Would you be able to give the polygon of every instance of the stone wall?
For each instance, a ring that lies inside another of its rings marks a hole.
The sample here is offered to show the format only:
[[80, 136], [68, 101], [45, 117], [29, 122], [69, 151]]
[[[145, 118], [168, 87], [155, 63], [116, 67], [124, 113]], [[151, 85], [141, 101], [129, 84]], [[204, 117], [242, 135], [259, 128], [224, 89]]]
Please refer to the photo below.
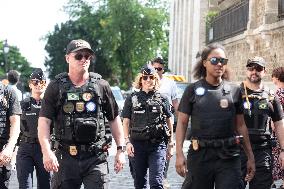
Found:
[[260, 33], [252, 36], [245, 35], [246, 33], [234, 38], [225, 40], [221, 42], [225, 47], [227, 55], [229, 59], [229, 66], [232, 70], [233, 76], [233, 81], [241, 81], [245, 79], [245, 68], [247, 59], [254, 56], [261, 56], [267, 61], [268, 65], [266, 69], [267, 71], [266, 77], [263, 79], [266, 81], [271, 81], [271, 73], [273, 69], [280, 66], [284, 66], [284, 24], [278, 22], [278, 27], [274, 29], [269, 31], [269, 34], [264, 35]]

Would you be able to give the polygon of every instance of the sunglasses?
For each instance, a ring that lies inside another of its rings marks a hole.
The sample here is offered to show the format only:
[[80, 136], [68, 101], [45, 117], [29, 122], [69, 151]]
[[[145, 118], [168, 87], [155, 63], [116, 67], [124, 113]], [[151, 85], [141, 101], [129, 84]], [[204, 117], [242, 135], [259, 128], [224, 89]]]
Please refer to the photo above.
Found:
[[258, 72], [260, 72], [264, 70], [264, 67], [257, 65], [253, 65], [255, 66], [248, 66], [247, 69], [249, 71], [253, 71], [254, 69]]
[[226, 65], [228, 63], [228, 59], [224, 58], [221, 58], [213, 57], [209, 59], [209, 60], [212, 65], [216, 65], [220, 62], [222, 65]]
[[46, 81], [44, 80], [32, 80], [29, 82], [35, 86], [39, 85], [37, 84], [44, 85], [46, 84]]
[[155, 70], [160, 71], [164, 70], [163, 69], [162, 67], [155, 67]]
[[149, 77], [151, 79], [149, 80], [154, 80], [154, 76], [152, 75], [143, 75], [142, 78], [143, 80], [147, 81]]
[[90, 53], [78, 53], [76, 54], [75, 54], [74, 58], [79, 61], [80, 61], [84, 58], [83, 57], [87, 60], [90, 60], [92, 56]]

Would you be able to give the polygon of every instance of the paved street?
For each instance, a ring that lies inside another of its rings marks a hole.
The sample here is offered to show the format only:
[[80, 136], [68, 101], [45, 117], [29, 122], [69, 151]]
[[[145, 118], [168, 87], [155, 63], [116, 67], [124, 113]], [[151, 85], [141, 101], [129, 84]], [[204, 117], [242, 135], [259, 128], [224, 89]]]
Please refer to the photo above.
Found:
[[[116, 189], [134, 189], [133, 184], [133, 180], [129, 171], [128, 160], [129, 159], [126, 159], [127, 163], [122, 172], [116, 174], [113, 169], [114, 157], [116, 150], [116, 146], [114, 145], [110, 148], [109, 164], [110, 174], [110, 179], [111, 179], [109, 188]], [[174, 165], [175, 163], [175, 157], [174, 155], [170, 162], [170, 165], [168, 175], [168, 179], [171, 185], [171, 189], [180, 189], [183, 181], [183, 180], [184, 179], [176, 174]], [[17, 179], [15, 173], [12, 176], [9, 189], [18, 189], [18, 184]], [[183, 150], [186, 155], [186, 153], [189, 145], [189, 141], [185, 141], [184, 147]], [[36, 189], [36, 179], [35, 180], [34, 187], [32, 188]], [[280, 182], [276, 182], [276, 186], [280, 186]], [[37, 178], [36, 177], [34, 174], [34, 178]], [[114, 140], [113, 144], [115, 144]]]
[[[115, 189], [134, 189], [133, 184], [133, 180], [130, 173], [128, 163], [128, 159], [126, 159], [127, 163], [122, 172], [116, 174], [113, 169], [114, 157], [116, 150], [116, 146], [114, 145], [110, 148], [109, 153], [110, 151], [109, 161], [110, 177], [111, 179], [110, 184], [110, 188]], [[170, 162], [170, 165], [168, 175], [168, 179], [171, 185], [171, 189], [180, 189], [183, 181], [183, 180], [184, 179], [176, 174], [174, 165], [175, 163], [175, 155]], [[17, 179], [15, 173], [12, 176], [9, 189], [19, 189]], [[187, 146], [189, 145], [187, 141], [184, 146], [184, 150], [186, 153]], [[34, 187], [32, 188], [36, 189], [36, 179], [35, 180]], [[114, 140], [112, 144], [115, 144]], [[36, 177], [34, 174], [34, 178], [37, 178]]]

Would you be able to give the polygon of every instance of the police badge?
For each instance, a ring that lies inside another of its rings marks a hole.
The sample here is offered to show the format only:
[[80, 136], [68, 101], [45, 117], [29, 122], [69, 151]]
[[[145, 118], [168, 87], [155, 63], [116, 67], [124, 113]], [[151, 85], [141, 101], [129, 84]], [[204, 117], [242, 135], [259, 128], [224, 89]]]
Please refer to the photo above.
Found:
[[83, 112], [85, 108], [84, 106], [84, 102], [77, 102], [76, 105], [76, 111], [79, 112]]
[[76, 146], [69, 146], [69, 151], [70, 155], [74, 156], [77, 155], [78, 152]]
[[193, 150], [197, 151], [199, 148], [198, 140], [197, 139], [193, 139], [191, 140], [192, 144]]
[[92, 94], [90, 93], [83, 93], [82, 95], [82, 99], [87, 102], [88, 101], [90, 101], [92, 97]]

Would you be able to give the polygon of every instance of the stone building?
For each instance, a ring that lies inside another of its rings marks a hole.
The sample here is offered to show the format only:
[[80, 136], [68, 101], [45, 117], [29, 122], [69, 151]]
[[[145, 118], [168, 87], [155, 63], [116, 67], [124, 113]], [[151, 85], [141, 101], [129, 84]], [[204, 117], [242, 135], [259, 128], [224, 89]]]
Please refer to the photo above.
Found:
[[[235, 77], [233, 79], [236, 81], [242, 81], [245, 76], [245, 66], [247, 59], [256, 55], [264, 57], [268, 64], [266, 81], [270, 81], [270, 74], [272, 69], [278, 66], [284, 66], [284, 0], [202, 0], [198, 1], [184, 0], [172, 0], [169, 60], [169, 67], [175, 74], [183, 74], [190, 81], [192, 81], [191, 72], [195, 62], [195, 57], [198, 50], [203, 48], [208, 43], [218, 42], [224, 45], [229, 59], [229, 65], [232, 69]], [[206, 20], [210, 20], [211, 14], [211, 22], [206, 23]]]

